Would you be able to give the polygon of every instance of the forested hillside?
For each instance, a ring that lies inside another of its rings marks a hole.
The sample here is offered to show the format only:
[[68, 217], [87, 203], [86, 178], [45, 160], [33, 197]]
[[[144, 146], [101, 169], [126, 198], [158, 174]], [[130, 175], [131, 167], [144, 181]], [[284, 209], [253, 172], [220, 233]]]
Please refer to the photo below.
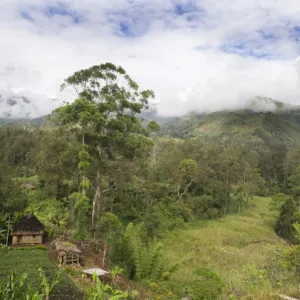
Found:
[[[24, 213], [33, 213], [45, 224], [50, 240], [62, 235], [71, 242], [85, 241], [101, 259], [103, 267], [109, 269], [115, 266], [123, 269], [124, 276], [129, 280], [139, 282], [148, 300], [158, 296], [179, 299], [183, 291], [163, 289], [151, 296], [153, 283], [172, 280], [172, 274], [176, 270], [164, 260], [162, 241], [168, 232], [184, 228], [189, 223], [221, 218], [229, 214], [239, 214], [252, 205], [253, 196], [273, 196], [283, 192], [274, 201], [277, 210], [289, 204], [289, 209], [282, 212], [276, 229], [281, 235], [295, 241], [294, 223], [300, 219], [296, 216], [300, 166], [300, 116], [297, 110], [285, 110], [265, 113], [250, 111], [220, 112], [204, 115], [193, 114], [179, 119], [157, 119], [157, 123], [146, 114], [148, 102], [155, 94], [150, 90], [142, 91], [123, 69], [108, 63], [80, 71], [67, 78], [63, 87], [72, 86], [78, 91], [78, 98], [73, 102], [55, 110], [41, 126], [33, 126], [27, 123], [3, 124], [0, 128], [0, 211], [0, 242], [6, 244], [8, 216], [15, 223]], [[283, 215], [289, 214], [290, 220]], [[122, 87], [118, 82], [125, 82]]]

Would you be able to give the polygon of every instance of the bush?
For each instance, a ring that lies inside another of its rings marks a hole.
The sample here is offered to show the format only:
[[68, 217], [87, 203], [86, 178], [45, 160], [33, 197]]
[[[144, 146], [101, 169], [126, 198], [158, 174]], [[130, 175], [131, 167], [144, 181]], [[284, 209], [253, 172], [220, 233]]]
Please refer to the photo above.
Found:
[[247, 295], [260, 290], [264, 289], [268, 283], [267, 278], [267, 271], [262, 269], [258, 269], [255, 265], [245, 265], [242, 270], [233, 270], [228, 274], [229, 284], [229, 290], [234, 296], [238, 297], [242, 297], [243, 295]]
[[167, 205], [160, 203], [153, 206], [145, 218], [142, 226], [146, 236], [151, 237], [163, 238], [168, 231], [177, 229], [183, 227], [185, 223], [184, 218], [188, 219], [189, 218], [188, 214], [188, 210], [184, 210], [182, 207], [173, 205]]
[[219, 217], [219, 211], [215, 206], [214, 208], [215, 202], [215, 201], [213, 197], [208, 195], [202, 195], [202, 196], [190, 198], [189, 202], [192, 209], [193, 213], [196, 218], [201, 220], [206, 219], [214, 219], [218, 217]]
[[169, 206], [169, 207], [172, 214], [175, 218], [176, 219], [180, 218], [179, 219], [184, 221], [185, 223], [189, 222], [192, 218], [193, 217], [192, 212], [187, 206], [182, 203], [174, 203]]
[[214, 272], [208, 269], [204, 268], [200, 268], [195, 272], [197, 276], [197, 278], [192, 284], [192, 285], [188, 287], [188, 296], [192, 298], [194, 300], [213, 300], [218, 299], [218, 298], [222, 292], [223, 285], [221, 280], [219, 276]]
[[290, 197], [282, 193], [280, 193], [276, 194], [276, 195], [272, 197], [272, 200], [270, 204], [270, 209], [273, 210], [280, 210], [282, 205], [289, 199], [289, 198]]
[[278, 221], [277, 221], [275, 230], [277, 234], [281, 237], [286, 238], [292, 241], [295, 241], [295, 230], [293, 226], [293, 223], [298, 222], [300, 221], [300, 214], [297, 210], [297, 205], [294, 199], [290, 197], [282, 204], [280, 211], [280, 215]]

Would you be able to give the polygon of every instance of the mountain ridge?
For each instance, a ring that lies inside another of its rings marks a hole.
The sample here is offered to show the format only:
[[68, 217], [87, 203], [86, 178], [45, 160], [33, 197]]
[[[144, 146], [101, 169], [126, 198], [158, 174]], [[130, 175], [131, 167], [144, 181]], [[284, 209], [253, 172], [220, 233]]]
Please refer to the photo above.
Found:
[[0, 92], [0, 118], [8, 120], [11, 119], [34, 119], [48, 114], [55, 108], [59, 106], [60, 102], [58, 99], [53, 99], [43, 95], [27, 91], [23, 92], [16, 92], [9, 89], [5, 90], [1, 89]]
[[[295, 140], [300, 139], [300, 107], [288, 104], [266, 97], [256, 97], [248, 100], [244, 107], [233, 110], [225, 110], [208, 113], [199, 113], [194, 111], [184, 116], [178, 117], [167, 117], [159, 114], [155, 106], [146, 111], [142, 112], [140, 116], [141, 121], [145, 125], [152, 120], [156, 121], [161, 127], [160, 135], [172, 138], [199, 138], [204, 137], [220, 142], [232, 139], [246, 139], [257, 142], [264, 143], [273, 138], [282, 140], [282, 143], [290, 144]], [[33, 118], [11, 118], [13, 117], [0, 118], [0, 124], [40, 126], [46, 121], [47, 113], [45, 115]], [[17, 100], [29, 105], [31, 102], [24, 97]], [[6, 99], [12, 102], [15, 98]], [[10, 105], [18, 105], [13, 103]]]

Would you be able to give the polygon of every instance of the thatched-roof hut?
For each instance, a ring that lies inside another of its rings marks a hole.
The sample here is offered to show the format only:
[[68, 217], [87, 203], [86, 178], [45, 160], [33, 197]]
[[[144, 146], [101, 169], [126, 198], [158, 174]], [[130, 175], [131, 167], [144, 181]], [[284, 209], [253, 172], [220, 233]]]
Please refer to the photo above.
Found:
[[19, 245], [23, 245], [42, 244], [43, 237], [44, 231], [45, 229], [43, 224], [32, 214], [28, 214], [28, 215], [23, 216], [19, 222], [14, 227], [14, 229], [11, 235], [12, 235], [12, 245], [14, 246]]
[[58, 260], [61, 265], [71, 264], [75, 264], [79, 265], [80, 259], [80, 254], [83, 252], [75, 246], [77, 245], [72, 244], [71, 242], [58, 240], [52, 242], [52, 246], [54, 246], [58, 253]]

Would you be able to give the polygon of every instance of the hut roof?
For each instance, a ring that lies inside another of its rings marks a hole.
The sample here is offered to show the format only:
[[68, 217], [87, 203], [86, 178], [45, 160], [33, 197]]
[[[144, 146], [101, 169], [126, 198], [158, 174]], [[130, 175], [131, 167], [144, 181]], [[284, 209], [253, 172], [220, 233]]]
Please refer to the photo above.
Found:
[[88, 274], [97, 274], [95, 275], [102, 276], [107, 274], [110, 273], [102, 269], [98, 268], [93, 268], [85, 270], [84, 270], [81, 272]]
[[29, 233], [43, 232], [44, 230], [44, 226], [33, 214], [30, 214], [23, 216], [19, 222], [14, 226], [14, 230], [12, 234], [16, 234]]
[[63, 251], [67, 253], [74, 253], [79, 254], [83, 252], [77, 248], [76, 245], [73, 244], [67, 241], [63, 241], [59, 240], [57, 242], [56, 240], [53, 244], [58, 252]]

